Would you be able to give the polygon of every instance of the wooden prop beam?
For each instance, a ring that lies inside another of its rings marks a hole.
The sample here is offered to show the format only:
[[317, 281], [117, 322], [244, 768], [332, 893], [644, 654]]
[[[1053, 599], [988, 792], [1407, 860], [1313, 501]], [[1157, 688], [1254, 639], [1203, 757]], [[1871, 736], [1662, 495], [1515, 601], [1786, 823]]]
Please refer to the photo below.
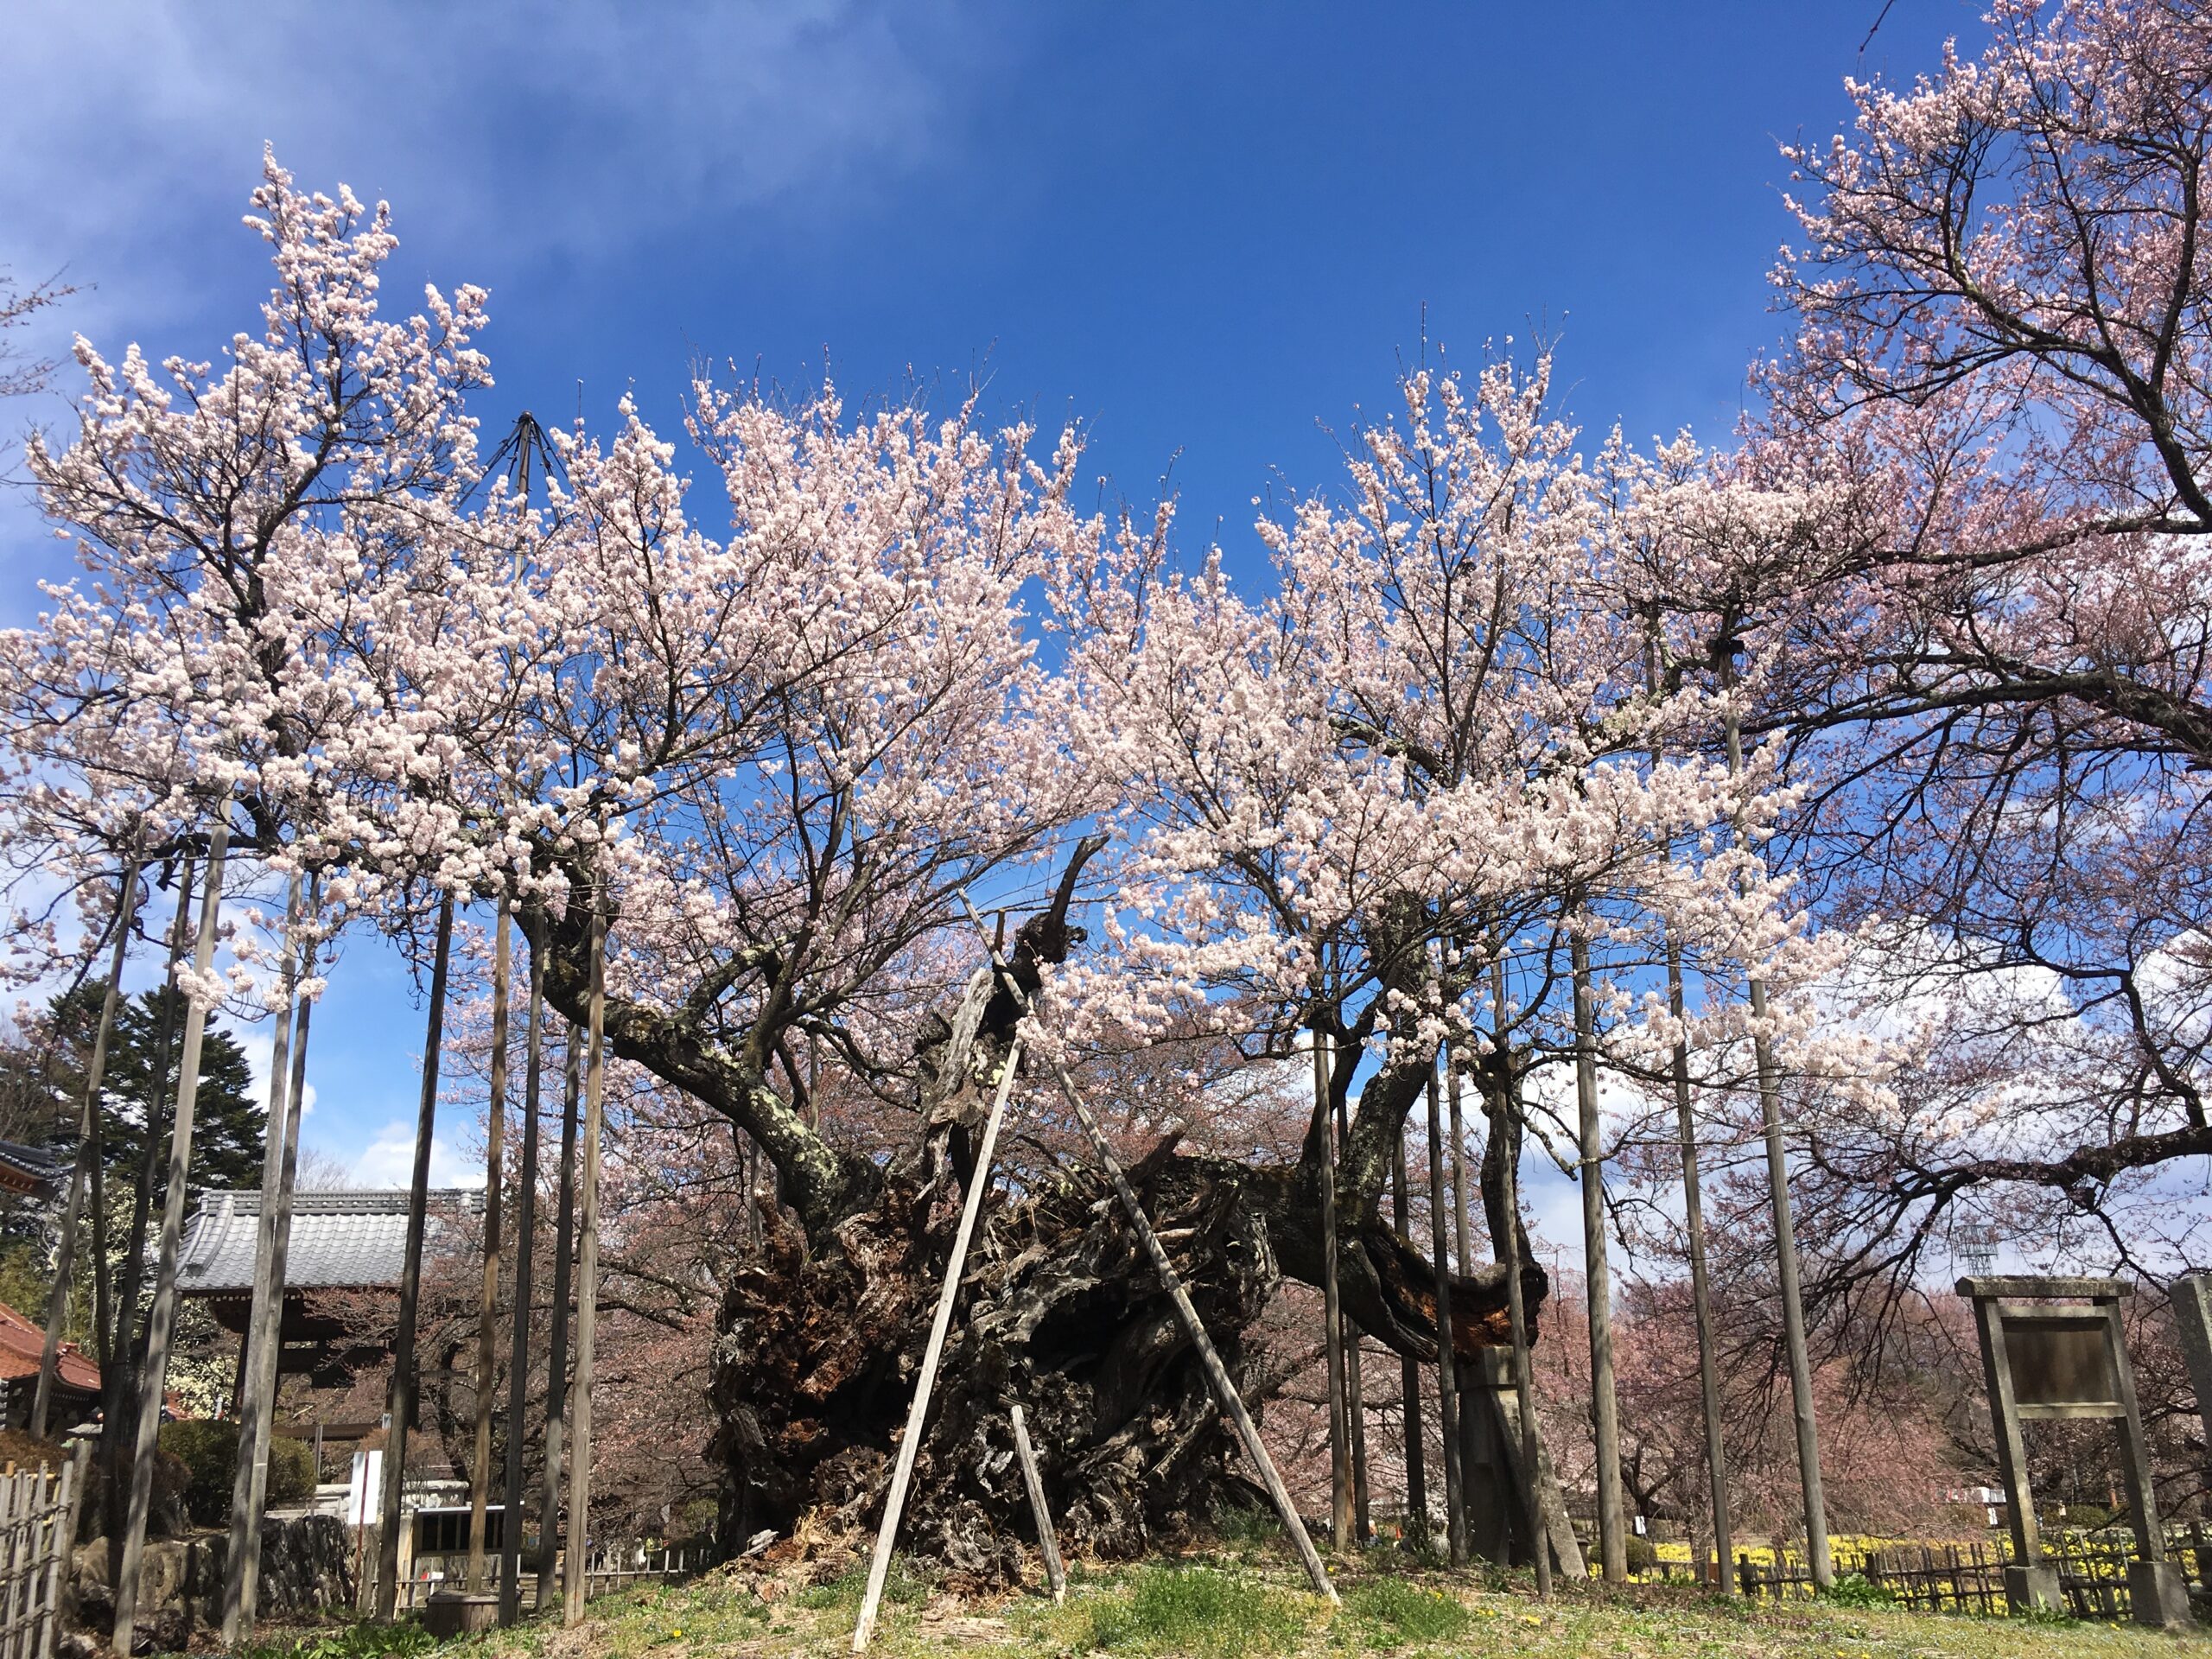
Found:
[[[1194, 1348], [1221, 1408], [1231, 1421], [1244, 1452], [1257, 1470], [1316, 1591], [1333, 1605], [1340, 1601], [1325, 1567], [1236, 1389], [1098, 1121], [1063, 1065], [1054, 1059], [1051, 1069], [1139, 1238]], [[1025, 1014], [1033, 1012], [1030, 997], [1003, 961], [983, 920], [963, 893], [963, 904], [987, 946], [997, 977]]]
[[1050, 1588], [1056, 1604], [1064, 1603], [1065, 1592], [1065, 1571], [1058, 1548], [1052, 1519], [1027, 1431], [1022, 1406], [1015, 1402], [1010, 1408], [1012, 1428]]
[[449, 893], [440, 902], [422, 1068], [423, 1075], [388, 1408], [391, 1421], [387, 1448], [384, 1456], [374, 1616], [382, 1624], [396, 1617], [401, 1529], [404, 1523], [403, 1491], [410, 1431], [418, 1395], [416, 1340], [429, 1168], [433, 1144], [454, 902]]
[[[983, 1198], [990, 1184], [992, 1163], [1006, 1106], [1020, 1063], [1021, 1046], [1019, 1039], [1008, 1048], [978, 1148], [904, 1431], [851, 1646], [855, 1655], [864, 1650], [873, 1635], [903, 1510], [923, 1436], [927, 1410], [963, 1275], [964, 1262]], [[1040, 1491], [1033, 1494], [1033, 1502], [1042, 1501]]]

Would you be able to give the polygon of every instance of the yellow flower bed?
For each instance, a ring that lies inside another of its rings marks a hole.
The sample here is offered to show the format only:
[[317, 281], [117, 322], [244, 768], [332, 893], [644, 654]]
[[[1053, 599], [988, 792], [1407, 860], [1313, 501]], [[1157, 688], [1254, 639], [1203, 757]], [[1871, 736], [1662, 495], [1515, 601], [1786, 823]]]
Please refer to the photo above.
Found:
[[[1831, 1557], [1840, 1564], [1856, 1562], [1873, 1552], [1902, 1548], [1941, 1550], [1955, 1546], [1965, 1550], [1978, 1541], [1991, 1548], [1995, 1548], [1988, 1538], [1903, 1538], [1857, 1535], [1830, 1535]], [[1664, 1566], [1688, 1569], [1694, 1566], [1694, 1547], [1688, 1541], [1668, 1541], [1655, 1545], [1656, 1560]], [[1733, 1555], [1738, 1559], [1745, 1557], [1762, 1567], [1777, 1565], [1777, 1552], [1771, 1543], [1737, 1541]], [[1804, 1558], [1801, 1551], [1792, 1546], [1783, 1555], [1783, 1565], [1803, 1566]]]

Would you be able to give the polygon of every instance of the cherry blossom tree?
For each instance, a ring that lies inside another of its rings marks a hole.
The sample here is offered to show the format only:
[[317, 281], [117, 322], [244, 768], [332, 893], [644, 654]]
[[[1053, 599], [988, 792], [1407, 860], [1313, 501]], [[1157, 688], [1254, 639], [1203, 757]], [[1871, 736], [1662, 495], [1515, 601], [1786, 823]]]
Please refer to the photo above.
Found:
[[[1714, 727], [1707, 687], [1646, 685], [1647, 625], [1623, 599], [1633, 524], [1611, 498], [1630, 461], [1616, 440], [1592, 467], [1547, 406], [1548, 361], [1525, 376], [1496, 362], [1472, 385], [1422, 371], [1404, 384], [1402, 422], [1363, 434], [1344, 505], [1317, 496], [1261, 530], [1276, 552], [1280, 590], [1250, 601], [1231, 589], [1217, 558], [1182, 579], [1166, 569], [1164, 526], [1119, 539], [1110, 593], [1090, 587], [1077, 740], [1118, 772], [1129, 836], [1103, 954], [1063, 978], [1073, 1007], [1093, 1026], [1143, 1031], [1168, 1018], [1205, 1017], [1262, 1055], [1281, 1056], [1297, 1025], [1318, 1025], [1333, 1041], [1332, 1093], [1341, 1102], [1370, 1065], [1335, 1179], [1346, 1235], [1343, 1300], [1362, 1326], [1406, 1353], [1433, 1352], [1433, 1295], [1421, 1262], [1381, 1219], [1379, 1200], [1406, 1113], [1424, 1091], [1441, 1040], [1458, 1042], [1492, 1109], [1495, 1143], [1513, 1147], [1532, 1115], [1559, 1123], [1560, 1077], [1585, 1056], [1656, 1082], [1678, 1035], [1701, 1048], [1740, 1038], [1750, 1027], [1731, 996], [1750, 974], [1801, 981], [1826, 954], [1805, 938], [1757, 846], [1782, 807], [1763, 755], [1739, 775], [1676, 736]], [[1321, 1140], [1313, 1137], [1296, 1170], [1269, 1177], [1271, 1229], [1287, 1272], [1313, 1280]], [[1713, 994], [1685, 1023], [1649, 992], [1671, 938]], [[1469, 1350], [1503, 1339], [1503, 1268], [1488, 1268], [1464, 1290]], [[1500, 1261], [1513, 1235], [1503, 1158], [1485, 1168], [1485, 1204]], [[1598, 1134], [1561, 1161], [1598, 1171], [1629, 1124]], [[1802, 1027], [1802, 1008], [1773, 1014], [1775, 1030]], [[1531, 1305], [1542, 1297], [1543, 1274], [1524, 1268]]]
[[1891, 1035], [1943, 1034], [1881, 1111], [1823, 1102], [1816, 1174], [1831, 1295], [1900, 1296], [1955, 1225], [2112, 1263], [2196, 1246], [2148, 1220], [2186, 1160], [2212, 1149], [2205, 1105], [2203, 767], [2212, 754], [2206, 671], [2211, 337], [2202, 178], [2212, 143], [2212, 32], [2200, 8], [2159, 0], [2001, 1], [1979, 57], [1952, 49], [1937, 72], [1906, 86], [1853, 83], [1855, 126], [1827, 144], [1791, 147], [1801, 240], [1777, 272], [1797, 332], [1770, 374], [1771, 404], [1735, 470], [1751, 483], [1818, 479], [1825, 505], [1712, 570], [1703, 632], [1717, 653], [1742, 652], [1751, 726], [1789, 734], [1789, 775], [1808, 791], [1781, 846], [1835, 921], [1871, 931], [1840, 1002]]

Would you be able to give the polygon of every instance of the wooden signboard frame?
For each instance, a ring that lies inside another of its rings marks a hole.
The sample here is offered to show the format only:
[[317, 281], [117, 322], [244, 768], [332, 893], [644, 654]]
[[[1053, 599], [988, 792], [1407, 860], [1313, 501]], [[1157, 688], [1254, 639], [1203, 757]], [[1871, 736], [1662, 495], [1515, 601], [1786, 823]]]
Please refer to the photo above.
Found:
[[2133, 1288], [2119, 1279], [1976, 1274], [1958, 1280], [1955, 1291], [1972, 1301], [1980, 1339], [2016, 1560], [2005, 1571], [2007, 1600], [2015, 1611], [2064, 1609], [2056, 1568], [2044, 1561], [2026, 1467], [2022, 1423], [2033, 1421], [2108, 1420], [2119, 1428], [2124, 1474], [2139, 1559], [2129, 1567], [2131, 1599], [2137, 1623], [2168, 1627], [2190, 1623], [2186, 1587], [2177, 1566], [2166, 1559], [2133, 1373], [2125, 1343], [2120, 1306]]

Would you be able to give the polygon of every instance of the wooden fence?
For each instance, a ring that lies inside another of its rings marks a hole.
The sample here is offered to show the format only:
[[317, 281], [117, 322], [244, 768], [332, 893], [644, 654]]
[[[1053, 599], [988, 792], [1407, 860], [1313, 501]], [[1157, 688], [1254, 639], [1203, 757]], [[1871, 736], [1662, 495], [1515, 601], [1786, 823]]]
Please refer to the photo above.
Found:
[[58, 1609], [74, 1537], [76, 1502], [89, 1443], [81, 1443], [76, 1459], [56, 1471], [43, 1464], [35, 1470], [20, 1470], [11, 1462], [0, 1470], [0, 1659], [49, 1659], [58, 1637]]
[[[1856, 1574], [1893, 1597], [1898, 1605], [1916, 1611], [1999, 1615], [2006, 1611], [2003, 1571], [2012, 1560], [2008, 1541], [1941, 1544], [1873, 1543], [1862, 1548], [1834, 1550], [1835, 1575]], [[2060, 1588], [2069, 1610], [2076, 1618], [2109, 1621], [2126, 1618], [2132, 1609], [2126, 1575], [2137, 1548], [2127, 1532], [2082, 1533], [2053, 1529], [2042, 1539], [2045, 1560], [2058, 1570]], [[1779, 1599], [1814, 1595], [1812, 1575], [1802, 1557], [1785, 1551], [1764, 1561], [1740, 1554], [1734, 1571], [1738, 1586], [1745, 1596]], [[2171, 1524], [2164, 1535], [2169, 1556], [2201, 1586], [2212, 1590], [2212, 1539], [2202, 1522]]]
[[[719, 1563], [721, 1556], [709, 1547], [697, 1545], [649, 1548], [632, 1543], [614, 1543], [594, 1549], [587, 1562], [586, 1596], [590, 1599], [646, 1581], [673, 1583], [685, 1581]], [[419, 1608], [435, 1592], [466, 1589], [467, 1557], [465, 1553], [418, 1558], [412, 1575], [400, 1585], [397, 1605], [403, 1610]], [[524, 1611], [535, 1611], [537, 1574], [535, 1562], [526, 1560], [521, 1564], [521, 1606]], [[496, 1592], [501, 1585], [501, 1562], [496, 1555], [487, 1560], [486, 1590]], [[364, 1605], [372, 1605], [374, 1568], [371, 1565], [362, 1594]], [[557, 1599], [560, 1593], [560, 1564], [557, 1560], [551, 1592]], [[13, 1654], [0, 1649], [0, 1659], [14, 1659]]]

